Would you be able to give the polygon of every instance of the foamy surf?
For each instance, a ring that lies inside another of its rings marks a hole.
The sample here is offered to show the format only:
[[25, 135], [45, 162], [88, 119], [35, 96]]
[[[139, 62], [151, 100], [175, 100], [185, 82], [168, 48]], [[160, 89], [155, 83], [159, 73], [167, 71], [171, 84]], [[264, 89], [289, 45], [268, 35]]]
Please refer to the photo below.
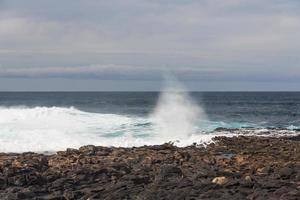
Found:
[[32, 108], [18, 107], [9, 107], [11, 108], [0, 107], [0, 152], [15, 152], [36, 151], [34, 152], [63, 150], [66, 148], [77, 148], [83, 145], [92, 144], [106, 146], [123, 146], [128, 147], [135, 146], [159, 144], [166, 142], [179, 140], [188, 139], [183, 142], [178, 142], [182, 145], [187, 144], [193, 140], [200, 140], [210, 141], [206, 138], [192, 138], [196, 136], [191, 136], [189, 141], [188, 138], [180, 138], [170, 135], [170, 137], [163, 137], [153, 128], [151, 118], [145, 117], [140, 117], [112, 114], [106, 114], [85, 112], [72, 107], [68, 108], [56, 107], [36, 107]]
[[[220, 131], [211, 131], [216, 127], [225, 125], [230, 129], [230, 124], [212, 122], [206, 121], [206, 132], [202, 122], [200, 126], [195, 125], [194, 132], [186, 135], [182, 135], [172, 134], [172, 132], [168, 135], [159, 131], [150, 117], [142, 117], [112, 114], [106, 114], [85, 112], [73, 107], [68, 108], [58, 107], [36, 107], [32, 108], [18, 107], [9, 107], [11, 108], [0, 107], [0, 152], [23, 152], [30, 151], [39, 152], [64, 150], [67, 148], [78, 148], [81, 146], [91, 144], [105, 146], [118, 146], [127, 147], [162, 144], [166, 142], [173, 142], [178, 146], [186, 146], [194, 143], [203, 144], [212, 142], [212, 138], [216, 136], [226, 136], [230, 137], [238, 135], [280, 136], [289, 135], [298, 135], [297, 131], [289, 130], [248, 129], [236, 129], [235, 131], [228, 129]], [[234, 123], [232, 129], [237, 125]]]
[[103, 141], [102, 138], [116, 136], [114, 137], [125, 135], [134, 132], [134, 125], [138, 123], [144, 123], [143, 119], [113, 114], [108, 114], [92, 113], [81, 111], [75, 108], [47, 107], [23, 108], [18, 107], [6, 108], [1, 107], [0, 110], [0, 152], [43, 151], [47, 150], [51, 151], [60, 150], [70, 147], [77, 147], [88, 144], [95, 144], [110, 145], [112, 144], [96, 141]]

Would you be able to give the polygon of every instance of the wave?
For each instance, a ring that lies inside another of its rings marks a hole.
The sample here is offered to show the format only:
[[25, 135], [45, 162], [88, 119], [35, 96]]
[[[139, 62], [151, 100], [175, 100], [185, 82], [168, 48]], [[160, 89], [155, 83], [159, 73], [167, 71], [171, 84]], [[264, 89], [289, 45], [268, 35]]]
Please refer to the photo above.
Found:
[[56, 107], [36, 107], [32, 108], [18, 107], [5, 108], [1, 106], [0, 111], [0, 152], [13, 152], [55, 150], [61, 150], [68, 147], [77, 147], [88, 144], [111, 145], [108, 140], [104, 141], [103, 139], [115, 135], [120, 137], [134, 131], [135, 124], [139, 123], [143, 123], [145, 119], [113, 114], [105, 114], [84, 112], [73, 107], [68, 108]]
[[[195, 143], [207, 143], [211, 142], [213, 137], [222, 135], [233, 136], [239, 134], [231, 131], [211, 131], [219, 127], [228, 128], [239, 128], [252, 126], [254, 124], [229, 123], [221, 122], [203, 121], [195, 123], [194, 131], [190, 134], [180, 136], [171, 132], [167, 136], [165, 132], [161, 133], [154, 124], [156, 119], [146, 116], [146, 117], [126, 115], [96, 113], [86, 112], [73, 107], [66, 108], [62, 107], [35, 107], [31, 108], [25, 107], [0, 107], [0, 152], [23, 152], [30, 151], [39, 152], [65, 150], [67, 148], [78, 148], [81, 146], [91, 144], [105, 146], [121, 146], [126, 147], [161, 144], [167, 142], [172, 141], [178, 146], [186, 146]], [[245, 132], [245, 134], [255, 134], [260, 135], [258, 131], [263, 129], [259, 129], [255, 131]], [[295, 127], [289, 127], [290, 129]]]

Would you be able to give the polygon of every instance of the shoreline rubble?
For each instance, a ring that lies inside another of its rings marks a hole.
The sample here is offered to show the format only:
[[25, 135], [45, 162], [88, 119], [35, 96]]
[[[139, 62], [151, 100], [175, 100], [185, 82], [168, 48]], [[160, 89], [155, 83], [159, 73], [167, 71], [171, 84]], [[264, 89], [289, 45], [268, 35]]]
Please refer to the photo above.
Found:
[[160, 145], [127, 148], [117, 147], [105, 147], [89, 145], [74, 149], [69, 148], [65, 151], [59, 151], [55, 154], [49, 155], [29, 152], [25, 153], [0, 153], [0, 199], [71, 199], [181, 199], [295, 199], [300, 199], [300, 136], [280, 138], [249, 136], [227, 137], [214, 137], [215, 142], [203, 146], [195, 145], [184, 147], [177, 147], [168, 143]]

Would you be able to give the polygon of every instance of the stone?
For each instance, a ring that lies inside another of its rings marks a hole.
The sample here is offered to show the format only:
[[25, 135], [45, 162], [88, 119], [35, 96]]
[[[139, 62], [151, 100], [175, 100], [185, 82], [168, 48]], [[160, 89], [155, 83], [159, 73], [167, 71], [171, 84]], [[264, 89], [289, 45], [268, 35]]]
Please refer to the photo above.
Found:
[[212, 183], [220, 185], [223, 185], [227, 183], [228, 182], [228, 178], [227, 178], [223, 176], [221, 177], [215, 177], [212, 181]]
[[293, 169], [289, 167], [284, 167], [279, 170], [279, 175], [283, 178], [288, 178], [292, 175], [293, 171]]
[[247, 175], [248, 176], [245, 176], [244, 180], [245, 178], [245, 181], [251, 182], [252, 180], [251, 176]]
[[269, 174], [271, 170], [272, 169], [268, 166], [264, 166], [266, 167], [259, 168], [257, 169], [257, 173], [260, 174]]
[[87, 155], [91, 155], [95, 153], [96, 151], [96, 147], [93, 145], [87, 145], [79, 148], [79, 152], [84, 154]]
[[[295, 177], [296, 181], [299, 181], [300, 183], [300, 171], [298, 171], [296, 176]], [[0, 182], [1, 182], [1, 181], [0, 180]]]

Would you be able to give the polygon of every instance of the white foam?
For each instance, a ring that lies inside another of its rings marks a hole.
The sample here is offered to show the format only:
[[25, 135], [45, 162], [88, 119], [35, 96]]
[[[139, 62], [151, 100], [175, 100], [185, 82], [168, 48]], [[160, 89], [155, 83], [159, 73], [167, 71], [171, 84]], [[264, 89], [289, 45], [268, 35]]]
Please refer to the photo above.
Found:
[[[145, 124], [157, 123], [153, 118], [129, 116], [125, 115], [95, 113], [85, 112], [72, 107], [71, 108], [51, 107], [37, 107], [33, 108], [17, 107], [5, 108], [7, 107], [0, 107], [0, 152], [21, 152], [32, 151], [36, 152], [64, 150], [67, 148], [78, 148], [81, 146], [91, 144], [105, 146], [119, 146], [126, 147], [161, 144], [172, 141], [176, 146], [186, 146], [194, 143], [203, 144], [212, 142], [212, 138], [216, 136], [225, 136], [230, 137], [240, 135], [245, 135], [250, 136], [254, 135], [278, 137], [279, 136], [292, 136], [299, 135], [299, 132], [291, 130], [248, 129], [228, 130], [209, 132], [203, 132], [201, 127], [194, 127], [194, 124], [188, 124], [180, 127], [181, 120], [189, 119], [189, 117], [180, 118], [179, 122], [176, 120], [169, 123], [163, 129], [159, 129], [157, 125], [153, 126], [149, 125], [142, 126]], [[180, 112], [189, 115], [189, 111], [182, 111], [182, 105], [175, 104], [180, 107]], [[171, 127], [175, 121], [176, 130]], [[154, 114], [160, 113], [164, 114], [161, 109]], [[166, 115], [167, 118], [176, 114]], [[161, 119], [164, 117], [153, 115]], [[159, 126], [162, 123], [158, 121]], [[165, 112], [170, 112], [166, 109]]]
[[[10, 152], [60, 150], [70, 147], [78, 147], [87, 144], [92, 144], [111, 134], [118, 132], [125, 133], [133, 126], [133, 124], [143, 120], [121, 115], [92, 113], [81, 111], [75, 108], [46, 107], [24, 108], [18, 107], [6, 108], [2, 107], [0, 110], [0, 152]], [[106, 146], [110, 144], [102, 144]]]
[[150, 118], [137, 117], [122, 115], [94, 113], [85, 112], [72, 107], [71, 108], [53, 107], [36, 107], [32, 108], [20, 107], [14, 107], [8, 108], [4, 107], [0, 107], [0, 152], [21, 152], [32, 151], [36, 152], [64, 150], [67, 148], [78, 148], [81, 146], [91, 144], [105, 146], [121, 146], [126, 147], [161, 144], [172, 141], [178, 146], [185, 146], [190, 145], [195, 142], [200, 143], [209, 143], [214, 134], [206, 134], [201, 132], [193, 133], [179, 137], [170, 134], [166, 137], [162, 137], [162, 132], [151, 126], [141, 126], [138, 124], [152, 123]]

